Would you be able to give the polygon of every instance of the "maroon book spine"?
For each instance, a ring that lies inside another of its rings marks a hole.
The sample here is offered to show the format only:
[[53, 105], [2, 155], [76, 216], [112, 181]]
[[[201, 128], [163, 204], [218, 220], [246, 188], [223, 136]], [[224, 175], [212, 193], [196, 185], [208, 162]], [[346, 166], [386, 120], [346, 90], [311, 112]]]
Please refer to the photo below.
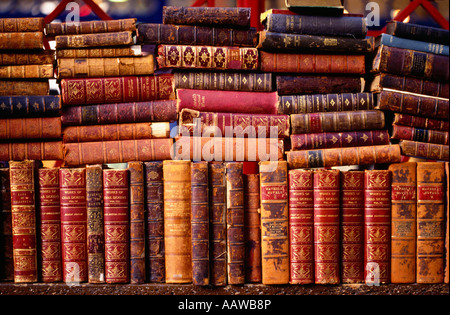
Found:
[[408, 140], [422, 142], [438, 144], [447, 145], [449, 144], [449, 132], [447, 131], [431, 130], [393, 124], [392, 133], [392, 139]]
[[424, 117], [414, 116], [406, 114], [398, 113], [394, 113], [394, 119], [393, 123], [398, 125], [407, 126], [425, 129], [443, 131], [449, 131], [449, 125], [450, 127], [449, 121], [442, 120], [438, 119], [433, 119]]
[[12, 225], [11, 200], [10, 187], [10, 179], [9, 168], [5, 167], [0, 169], [0, 240], [0, 264], [3, 268], [0, 268], [0, 281], [10, 281], [14, 280], [13, 246]]

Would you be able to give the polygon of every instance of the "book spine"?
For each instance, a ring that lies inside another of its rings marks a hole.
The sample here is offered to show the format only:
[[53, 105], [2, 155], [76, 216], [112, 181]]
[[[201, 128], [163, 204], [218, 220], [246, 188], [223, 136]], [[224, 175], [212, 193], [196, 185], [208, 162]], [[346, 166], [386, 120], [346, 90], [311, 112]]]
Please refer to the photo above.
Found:
[[44, 18], [40, 17], [32, 18], [26, 17], [28, 18], [0, 18], [0, 33], [19, 32], [43, 32], [45, 27]]
[[365, 220], [364, 227], [364, 252], [365, 284], [371, 284], [390, 283], [390, 266], [391, 255], [390, 253], [391, 233], [390, 229], [391, 225], [391, 189], [392, 173], [388, 170], [365, 170], [364, 183], [364, 216]]
[[8, 166], [3, 168], [0, 168], [0, 214], [0, 229], [1, 233], [0, 242], [0, 259], [2, 267], [0, 270], [0, 280], [5, 281], [14, 281], [14, 274], [13, 243], [12, 220], [11, 204], [10, 175]]
[[31, 52], [23, 53], [0, 53], [0, 66], [17, 65], [36, 65], [53, 64], [55, 59], [55, 51], [51, 50], [44, 50], [42, 51]]
[[314, 181], [314, 172], [310, 170], [297, 169], [293, 169], [289, 171], [289, 229], [290, 251], [290, 284], [310, 284], [314, 283], [314, 213], [314, 189], [313, 185]]
[[159, 68], [193, 69], [230, 70], [259, 70], [259, 53], [257, 49], [252, 47], [236, 47], [214, 46], [200, 46], [178, 45], [159, 45], [158, 47], [156, 60]]
[[387, 24], [387, 34], [403, 38], [406, 38], [421, 41], [426, 41], [439, 44], [449, 45], [448, 30], [425, 26], [407, 23], [405, 23], [394, 21], [392, 21]]
[[37, 118], [27, 118], [5, 119], [0, 119], [0, 139], [3, 140], [32, 139], [39, 139], [43, 140], [56, 139], [60, 139], [62, 134], [61, 131], [61, 119], [58, 117], [39, 117]]
[[273, 53], [262, 51], [260, 52], [261, 66], [261, 71], [266, 72], [293, 73], [314, 73], [321, 74], [326, 73], [335, 74], [364, 74], [366, 70], [365, 67], [365, 55], [345, 55], [305, 54]]
[[413, 50], [440, 55], [449, 56], [449, 46], [447, 45], [438, 44], [425, 41], [421, 41], [409, 39], [402, 38], [394, 36], [387, 34], [382, 34], [380, 40], [379, 44], [402, 49], [408, 49]]
[[104, 21], [100, 20], [96, 21], [83, 21], [76, 23], [66, 23], [62, 22], [56, 23], [54, 22], [46, 25], [46, 35], [51, 38], [55, 36], [62, 35], [69, 35], [86, 34], [97, 33], [120, 32], [129, 31], [133, 32], [136, 31], [136, 18], [129, 18], [131, 19], [108, 20]]
[[412, 127], [393, 124], [391, 139], [397, 139], [414, 141], [431, 143], [447, 145], [449, 144], [449, 131], [442, 131], [425, 129]]
[[49, 80], [41, 80], [32, 79], [28, 80], [0, 80], [0, 96], [28, 96], [45, 95], [49, 95], [50, 88], [49, 87]]
[[260, 162], [260, 170], [261, 210], [261, 245], [262, 267], [262, 284], [285, 284], [289, 283], [289, 236], [288, 232], [289, 228], [288, 197], [288, 178], [287, 163], [284, 161], [269, 161], [265, 162]]
[[214, 286], [222, 286], [227, 284], [227, 242], [226, 235], [227, 224], [226, 215], [227, 211], [226, 172], [226, 168], [224, 162], [209, 162], [210, 201], [210, 227], [211, 231], [210, 254], [211, 271], [210, 272], [210, 283]]
[[364, 171], [341, 171], [340, 179], [341, 195], [340, 194], [341, 202], [341, 225], [340, 229], [341, 235], [341, 256], [340, 260], [341, 266], [341, 279], [342, 283], [364, 283]]
[[163, 163], [160, 161], [155, 161], [153, 162], [144, 162], [145, 168], [145, 200], [146, 222], [147, 226], [146, 233], [147, 242], [146, 253], [147, 257], [146, 270], [148, 281], [152, 283], [163, 283], [165, 280], [165, 262], [164, 239], [164, 197], [163, 174]]
[[209, 201], [208, 162], [204, 161], [194, 162], [191, 165], [191, 217], [192, 259], [192, 280], [193, 284], [202, 286], [209, 285]]
[[23, 161], [11, 161], [9, 165], [10, 169], [10, 189], [11, 201], [13, 253], [14, 267], [14, 282], [19, 283], [38, 282], [38, 275], [36, 221], [35, 194], [35, 162], [31, 160], [25, 160]]
[[113, 46], [128, 46], [133, 44], [133, 39], [131, 31], [125, 31], [123, 32], [95, 33], [91, 34], [67, 35], [60, 35], [55, 37], [55, 49], [78, 48], [96, 47]]
[[87, 241], [88, 279], [88, 283], [105, 283], [105, 260], [104, 256], [105, 252], [104, 227], [104, 212], [103, 189], [103, 174], [102, 165], [96, 164], [98, 165], [86, 165], [86, 196], [87, 218]]
[[63, 160], [63, 146], [62, 141], [50, 141], [46, 142], [38, 141], [33, 142], [22, 142], [4, 143], [0, 143], [0, 160], [4, 161], [15, 160], [25, 160], [29, 159], [38, 160]]
[[392, 173], [391, 198], [392, 201], [391, 210], [391, 283], [415, 283], [416, 279], [416, 228], [417, 206], [416, 198], [417, 182], [416, 171], [417, 163], [413, 162], [390, 164], [389, 169]]
[[276, 77], [276, 88], [279, 95], [314, 94], [325, 94], [342, 93], [342, 91], [346, 91], [348, 93], [360, 93], [362, 90], [362, 83], [360, 77], [351, 76], [345, 77], [336, 75], [322, 76], [318, 75], [314, 76], [310, 76], [306, 75], [302, 76], [282, 75]]
[[59, 168], [41, 168], [38, 170], [39, 182], [39, 198], [40, 220], [40, 256], [41, 276], [43, 282], [58, 282], [62, 281], [61, 250], [61, 238], [60, 196], [59, 173]]
[[449, 224], [450, 214], [449, 210], [450, 206], [450, 194], [449, 190], [450, 184], [450, 173], [449, 162], [446, 162], [445, 165], [446, 172], [447, 188], [447, 215], [446, 230], [445, 247], [446, 257], [444, 275], [444, 283], [448, 284], [449, 282], [449, 263], [450, 265], [449, 256], [449, 231]]
[[438, 160], [449, 161], [449, 146], [447, 145], [436, 144], [405, 140], [400, 140], [399, 145], [401, 150], [401, 154], [406, 156], [410, 156], [429, 159], [434, 160]]
[[156, 100], [158, 101], [107, 104], [95, 105], [65, 107], [62, 114], [61, 119], [63, 125], [96, 125], [122, 123], [155, 122], [168, 122], [177, 120], [177, 111], [176, 100]]
[[44, 34], [43, 32], [22, 32], [4, 33], [0, 32], [0, 50], [7, 50], [9, 51], [41, 49], [43, 48], [43, 44]]
[[319, 170], [314, 172], [314, 240], [315, 284], [336, 284], [340, 283], [340, 193], [340, 170]]
[[52, 79], [54, 76], [54, 71], [53, 64], [46, 64], [42, 65], [16, 65], [0, 66], [0, 78], [3, 79]]
[[56, 59], [59, 60], [62, 58], [96, 58], [119, 57], [123, 57], [142, 56], [142, 51], [141, 46], [137, 45], [131, 45], [133, 46], [115, 47], [87, 48], [69, 49], [60, 49], [56, 50]]
[[290, 168], [313, 168], [352, 165], [362, 165], [379, 164], [396, 163], [401, 161], [401, 154], [400, 145], [381, 145], [379, 146], [353, 147], [347, 148], [342, 148], [322, 149], [312, 150], [290, 151], [286, 152], [288, 164]]
[[64, 160], [66, 165], [69, 166], [88, 164], [123, 163], [131, 161], [150, 161], [171, 159], [172, 141], [174, 139], [169, 138], [165, 139], [150, 139], [126, 140], [95, 142], [69, 143], [64, 143]]
[[25, 117], [40, 116], [38, 117], [53, 116], [60, 116], [61, 102], [59, 95], [52, 96], [0, 96], [0, 117], [3, 118]]
[[442, 283], [444, 280], [444, 257], [445, 219], [445, 207], [446, 203], [445, 192], [446, 187], [445, 165], [441, 162], [417, 162], [417, 226], [416, 283]]
[[78, 283], [87, 281], [87, 208], [86, 185], [86, 168], [61, 168], [59, 171], [61, 219], [61, 245], [63, 273], [63, 281], [66, 283]]
[[164, 230], [165, 252], [165, 279], [166, 283], [192, 283], [191, 225], [191, 161], [175, 160], [163, 160], [163, 166], [164, 188]]
[[394, 113], [394, 117], [393, 124], [418, 128], [422, 129], [426, 129], [440, 131], [448, 131], [450, 127], [449, 121], [446, 121], [437, 119], [433, 119], [424, 117], [414, 116], [406, 114], [398, 113]]
[[347, 131], [341, 132], [319, 133], [311, 133], [291, 135], [291, 150], [306, 150], [321, 149], [345, 147], [373, 146], [376, 145], [389, 145], [389, 134], [387, 130], [370, 130], [368, 131]]

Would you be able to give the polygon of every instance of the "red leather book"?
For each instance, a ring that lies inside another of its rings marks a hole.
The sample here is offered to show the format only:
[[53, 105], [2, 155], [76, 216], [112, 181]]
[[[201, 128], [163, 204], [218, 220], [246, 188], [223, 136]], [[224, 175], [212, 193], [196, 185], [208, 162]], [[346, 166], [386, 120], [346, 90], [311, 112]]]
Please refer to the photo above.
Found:
[[432, 130], [393, 124], [391, 139], [395, 139], [408, 140], [412, 141], [432, 143], [438, 144], [449, 145], [449, 132], [447, 131]]
[[449, 131], [449, 121], [442, 120], [438, 119], [434, 119], [423, 117], [399, 113], [394, 113], [394, 117], [393, 124], [418, 128], [425, 129], [441, 131]]
[[41, 276], [43, 282], [58, 282], [62, 281], [61, 240], [60, 192], [59, 177], [59, 168], [41, 168], [38, 170], [39, 180], [39, 197], [40, 219], [40, 254]]
[[0, 170], [0, 229], [1, 233], [0, 242], [0, 264], [3, 268], [0, 268], [0, 281], [13, 281], [14, 279], [13, 245], [12, 222], [11, 203], [9, 167], [2, 167]]
[[449, 211], [450, 205], [450, 194], [449, 190], [450, 184], [450, 175], [449, 162], [445, 163], [447, 182], [447, 214], [446, 231], [446, 235], [447, 235], [445, 240], [446, 256], [444, 276], [444, 281], [447, 285], [449, 282], [449, 248], [449, 223], [450, 215]]
[[11, 202], [13, 253], [14, 269], [14, 283], [21, 283], [38, 282], [37, 240], [36, 229], [35, 186], [35, 179], [36, 163], [32, 160], [26, 160], [24, 161], [11, 161], [9, 165], [10, 171], [10, 186]]
[[276, 92], [252, 92], [230, 91], [202, 90], [177, 89], [177, 104], [179, 113], [182, 109], [186, 108], [199, 111], [211, 112], [261, 114], [277, 114], [278, 110], [278, 97]]
[[41, 160], [63, 160], [63, 145], [62, 141], [35, 141], [33, 142], [20, 142], [4, 143], [0, 143], [0, 160], [4, 161], [15, 160], [19, 161], [28, 159]]
[[129, 203], [130, 199], [129, 194], [129, 171], [126, 169], [103, 169], [103, 176], [104, 216], [105, 244], [105, 279], [106, 283], [127, 283], [130, 279], [129, 271], [130, 265], [130, 232]]
[[364, 283], [364, 171], [341, 171], [340, 179], [341, 195], [341, 225], [340, 229], [341, 233], [341, 283]]
[[346, 92], [347, 93], [359, 93], [363, 91], [362, 78], [358, 76], [343, 76], [335, 74], [326, 76], [320, 75], [303, 75], [299, 76], [295, 75], [280, 75], [276, 77], [276, 89], [279, 95], [313, 94], [329, 94]]
[[434, 160], [438, 160], [449, 161], [449, 146], [447, 145], [436, 144], [405, 140], [400, 140], [399, 145], [401, 149], [401, 155], [423, 158]]
[[297, 169], [293, 169], [289, 171], [289, 229], [290, 251], [290, 284], [310, 284], [315, 282], [314, 277], [314, 198], [314, 175], [313, 170]]
[[314, 172], [314, 246], [315, 268], [315, 284], [336, 284], [340, 283], [340, 189], [340, 170], [328, 170], [320, 169]]
[[61, 168], [59, 171], [61, 219], [61, 245], [63, 273], [63, 281], [67, 283], [75, 283], [86, 282], [88, 278], [87, 261], [87, 208], [86, 185], [86, 172], [85, 168]]
[[4, 119], [0, 119], [0, 140], [20, 140], [29, 139], [27, 140], [36, 139], [46, 140], [53, 139], [59, 139], [62, 137], [61, 126], [61, 121], [60, 117], [41, 117], [37, 118], [26, 118]]
[[65, 106], [72, 105], [97, 104], [102, 104], [128, 102], [137, 102], [158, 100], [175, 98], [174, 83], [174, 78], [172, 74], [161, 74], [163, 75], [145, 76], [105, 77], [93, 78], [81, 78], [61, 79], [60, 84], [62, 101]]
[[364, 187], [365, 202], [364, 214], [365, 222], [364, 229], [365, 233], [364, 240], [364, 255], [365, 277], [365, 283], [369, 285], [374, 285], [390, 282], [390, 262], [391, 256], [390, 252], [391, 244], [391, 187], [392, 173], [388, 170], [365, 170]]

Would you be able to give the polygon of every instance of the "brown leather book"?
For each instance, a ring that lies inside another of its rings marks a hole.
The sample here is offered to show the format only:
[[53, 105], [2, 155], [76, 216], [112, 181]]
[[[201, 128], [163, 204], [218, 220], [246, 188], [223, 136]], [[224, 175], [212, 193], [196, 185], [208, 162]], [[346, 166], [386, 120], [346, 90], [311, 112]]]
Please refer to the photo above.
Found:
[[449, 230], [449, 218], [450, 212], [449, 214], [450, 200], [450, 195], [449, 191], [450, 183], [450, 177], [449, 162], [446, 162], [445, 164], [447, 180], [447, 219], [446, 226], [447, 224], [446, 231], [445, 245], [446, 251], [446, 258], [444, 276], [444, 282], [448, 284], [449, 282]]
[[400, 140], [399, 145], [401, 149], [401, 155], [423, 158], [434, 160], [438, 160], [449, 161], [449, 146], [447, 145], [436, 144], [414, 141], [404, 140]]
[[146, 278], [146, 261], [145, 240], [146, 242], [145, 232], [146, 226], [145, 221], [145, 182], [144, 163], [141, 161], [128, 161], [129, 177], [129, 202], [130, 238], [130, 283], [135, 284], [141, 284], [145, 282]]
[[391, 138], [394, 139], [408, 140], [413, 141], [431, 143], [447, 145], [449, 144], [449, 132], [447, 131], [432, 130], [394, 124], [392, 126], [392, 131]]
[[442, 283], [444, 279], [445, 224], [446, 200], [445, 192], [446, 186], [445, 163], [441, 162], [417, 162], [417, 226], [416, 283]]
[[290, 284], [310, 284], [314, 283], [314, 213], [314, 185], [314, 173], [312, 170], [300, 169], [293, 169], [289, 171], [289, 234], [290, 246], [289, 250], [290, 256]]
[[362, 78], [358, 76], [351, 76], [329, 75], [325, 76], [321, 75], [303, 75], [299, 76], [293, 75], [280, 75], [276, 77], [276, 89], [279, 95], [315, 94], [328, 94], [341, 93], [344, 91], [348, 93], [360, 93], [363, 89]]
[[391, 253], [390, 255], [391, 241], [391, 188], [392, 174], [390, 170], [365, 170], [364, 187], [365, 202], [364, 214], [365, 222], [364, 228], [365, 232], [364, 249], [365, 283], [369, 285], [378, 285], [384, 283], [389, 283], [391, 274], [390, 269]]
[[0, 80], [0, 96], [24, 96], [45, 95], [49, 95], [50, 88], [49, 87], [49, 80], [39, 80], [28, 80]]
[[191, 161], [181, 160], [163, 160], [164, 192], [164, 231], [165, 253], [165, 279], [166, 283], [192, 283], [191, 228]]
[[23, 161], [10, 161], [9, 165], [10, 173], [10, 189], [11, 199], [12, 229], [14, 272], [14, 282], [19, 283], [38, 282], [37, 239], [37, 233], [35, 194], [35, 181], [36, 163], [32, 160], [25, 160]]
[[314, 172], [314, 236], [315, 284], [340, 284], [340, 170], [329, 170], [319, 169]]
[[7, 167], [2, 167], [0, 170], [0, 229], [1, 233], [0, 242], [0, 263], [2, 267], [0, 270], [0, 281], [14, 281], [14, 271], [13, 248], [12, 218], [11, 207], [10, 179], [9, 168]]
[[57, 22], [53, 22], [45, 26], [46, 31], [46, 35], [50, 38], [60, 35], [74, 35], [79, 34], [102, 33], [116, 32], [129, 31], [133, 32], [136, 31], [136, 18], [130, 18], [128, 19], [108, 20], [82, 21], [77, 23]]
[[20, 32], [4, 33], [0, 32], [0, 50], [9, 50], [13, 51], [24, 50], [39, 50], [43, 49], [43, 45], [44, 33], [39, 31], [35, 32]]
[[416, 169], [417, 165], [414, 161], [413, 162], [397, 163], [389, 165], [389, 169], [392, 173], [391, 198], [392, 202], [391, 207], [391, 283], [415, 283], [416, 279], [416, 228], [417, 206], [416, 196], [417, 184]]
[[59, 168], [54, 167], [50, 168], [39, 168], [38, 172], [39, 190], [40, 247], [40, 256], [41, 276], [43, 282], [58, 282], [62, 281], [61, 240], [60, 194], [59, 175]]
[[4, 161], [15, 160], [19, 161], [28, 159], [41, 160], [63, 160], [63, 145], [62, 141], [45, 141], [43, 142], [38, 140], [34, 142], [20, 142], [4, 143], [0, 143], [0, 160]]
[[289, 284], [289, 243], [288, 222], [289, 218], [288, 207], [288, 174], [286, 161], [267, 161], [265, 162], [260, 162], [259, 169], [260, 174], [261, 204], [261, 245], [262, 267], [262, 284]]
[[66, 35], [60, 35], [55, 37], [55, 49], [80, 48], [96, 47], [111, 46], [129, 46], [133, 44], [133, 39], [131, 31], [124, 31], [122, 32], [92, 33], [93, 34]]
[[442, 131], [449, 131], [450, 124], [449, 121], [438, 119], [433, 119], [424, 117], [414, 116], [406, 114], [398, 113], [394, 113], [394, 117], [393, 124], [397, 124], [397, 125], [413, 127], [423, 129], [435, 130]]
[[4, 52], [0, 53], [0, 66], [13, 65], [36, 65], [53, 64], [55, 60], [55, 50], [42, 50], [40, 51], [18, 52]]
[[192, 261], [192, 280], [193, 284], [202, 286], [209, 285], [209, 200], [208, 166], [208, 162], [204, 161], [191, 163], [191, 233], [192, 243], [191, 247]]
[[62, 58], [96, 58], [119, 57], [123, 57], [142, 56], [142, 51], [141, 46], [137, 45], [131, 45], [133, 46], [113, 47], [101, 47], [70, 49], [60, 49], [56, 50], [56, 59], [59, 60]]
[[45, 27], [44, 18], [40, 17], [28, 17], [24, 18], [0, 18], [0, 33], [17, 32], [43, 32]]
[[40, 64], [38, 65], [14, 65], [0, 66], [0, 78], [3, 79], [50, 79], [54, 78], [54, 71], [53, 64]]
[[0, 119], [0, 140], [27, 140], [36, 139], [42, 140], [57, 139], [61, 139], [62, 135], [61, 117], [39, 117], [37, 118], [16, 118]]

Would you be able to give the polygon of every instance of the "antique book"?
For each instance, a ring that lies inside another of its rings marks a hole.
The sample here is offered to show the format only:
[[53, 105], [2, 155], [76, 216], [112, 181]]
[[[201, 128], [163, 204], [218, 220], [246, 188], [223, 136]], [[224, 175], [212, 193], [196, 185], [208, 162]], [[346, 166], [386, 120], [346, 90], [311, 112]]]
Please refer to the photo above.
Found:
[[210, 218], [210, 231], [211, 236], [210, 241], [210, 283], [214, 286], [223, 286], [227, 284], [227, 241], [226, 236], [227, 222], [226, 218], [227, 210], [227, 191], [226, 170], [225, 163], [221, 162], [209, 162], [209, 186]]
[[166, 99], [175, 99], [175, 93], [173, 83], [173, 74], [161, 74], [163, 75], [139, 76], [135, 76], [87, 78], [78, 78], [62, 79], [60, 82], [62, 100], [64, 105], [77, 105], [100, 104], [121, 103], [150, 101]]
[[105, 47], [98, 47], [86, 48], [60, 49], [56, 50], [56, 57], [58, 61], [62, 58], [96, 58], [119, 57], [123, 57], [142, 56], [142, 49], [140, 45], [131, 45], [133, 46]]
[[391, 274], [390, 269], [391, 251], [391, 188], [392, 174], [390, 170], [365, 170], [364, 179], [364, 228], [365, 232], [364, 245], [365, 283], [369, 285], [375, 285], [383, 283], [389, 283]]
[[39, 50], [43, 49], [44, 41], [44, 33], [39, 31], [34, 32], [20, 32], [4, 33], [0, 32], [0, 50], [10, 51], [29, 50]]
[[257, 49], [252, 47], [205, 46], [172, 45], [163, 44], [158, 46], [156, 59], [158, 68], [193, 69], [226, 70], [259, 70], [259, 54]]
[[413, 50], [440, 55], [449, 56], [449, 46], [447, 45], [438, 44], [426, 41], [421, 41], [414, 39], [408, 39], [395, 36], [389, 34], [383, 33], [375, 39], [375, 47], [383, 45], [403, 49], [408, 49]]
[[64, 161], [66, 166], [73, 166], [87, 164], [124, 163], [131, 161], [149, 161], [171, 159], [171, 153], [173, 142], [171, 137], [166, 139], [149, 139], [127, 140], [105, 141], [74, 143], [64, 143]]
[[163, 174], [163, 161], [151, 161], [149, 162], [144, 162], [145, 170], [145, 177], [144, 181], [145, 187], [145, 207], [146, 237], [146, 267], [147, 281], [153, 283], [161, 283], [165, 281], [165, 264], [164, 241], [164, 197]]
[[175, 88], [180, 89], [216, 90], [235, 91], [258, 92], [272, 92], [272, 73], [240, 72], [223, 72], [187, 71], [178, 71], [174, 73], [175, 79]]
[[391, 196], [391, 271], [391, 283], [415, 283], [416, 279], [416, 229], [417, 207], [416, 193], [417, 187], [417, 178], [416, 174], [417, 162], [406, 162], [404, 163], [397, 163], [389, 165], [389, 169], [392, 173]]
[[341, 283], [364, 283], [364, 171], [351, 171], [341, 171], [340, 176], [340, 189], [341, 211], [340, 216], [341, 254], [340, 258], [341, 278]]
[[234, 7], [189, 7], [163, 6], [162, 19], [163, 24], [186, 25], [209, 26], [237, 28], [250, 28], [250, 18], [251, 12], [250, 8]]
[[229, 162], [225, 164], [226, 170], [226, 236], [227, 268], [227, 283], [232, 285], [243, 284], [245, 283], [245, 240], [244, 197], [243, 162]]
[[22, 18], [0, 18], [0, 33], [19, 32], [43, 32], [45, 28], [44, 18], [40, 17], [26, 17]]
[[163, 160], [163, 167], [164, 189], [164, 226], [165, 260], [165, 283], [192, 283], [191, 228], [191, 161], [187, 160]]
[[39, 64], [37, 65], [14, 65], [0, 66], [0, 78], [3, 79], [50, 79], [54, 78], [54, 71], [53, 64]]
[[49, 80], [33, 79], [27, 80], [0, 80], [0, 96], [28, 96], [45, 95], [49, 95], [50, 90], [49, 85]]
[[340, 170], [329, 170], [319, 169], [314, 172], [314, 191], [313, 195], [314, 209], [314, 249], [315, 271], [315, 284], [340, 284]]
[[87, 220], [87, 250], [88, 272], [88, 283], [105, 283], [105, 260], [104, 255], [105, 251], [104, 236], [104, 211], [103, 188], [103, 172], [102, 165], [98, 164], [94, 164], [90, 165], [86, 165], [86, 198]]
[[209, 285], [209, 267], [210, 269], [209, 259], [209, 187], [208, 162], [205, 161], [191, 162], [191, 172], [190, 176], [191, 180], [191, 236], [192, 242], [191, 246], [192, 264], [192, 284], [202, 286]]
[[103, 189], [104, 211], [105, 262], [105, 283], [128, 283], [130, 280], [130, 222], [130, 200], [129, 169], [103, 169]]
[[291, 144], [291, 150], [295, 151], [298, 150], [325, 149], [329, 148], [350, 147], [370, 146], [379, 145], [387, 145], [390, 143], [388, 130], [381, 130], [355, 131], [331, 132], [315, 133], [293, 134], [290, 136]]
[[61, 248], [61, 235], [60, 196], [59, 173], [59, 168], [54, 167], [50, 168], [38, 168], [39, 196], [39, 200], [40, 252], [41, 277], [43, 282], [58, 282], [62, 281]]
[[177, 109], [176, 100], [155, 100], [157, 101], [106, 104], [74, 106], [65, 107], [62, 112], [61, 121], [63, 125], [96, 125], [120, 123], [159, 122], [168, 122], [177, 120]]
[[46, 35], [50, 38], [60, 35], [75, 35], [79, 34], [102, 33], [118, 32], [129, 31], [133, 32], [136, 31], [136, 18], [128, 18], [130, 19], [107, 20], [82, 21], [77, 23], [57, 22], [53, 22], [46, 25]]
[[314, 172], [311, 170], [297, 169], [291, 169], [288, 174], [289, 178], [288, 190], [289, 196], [289, 230], [290, 276], [289, 284], [311, 284], [315, 282], [314, 277], [314, 206]]
[[13, 248], [13, 237], [12, 224], [10, 178], [9, 167], [5, 165], [0, 168], [0, 229], [1, 233], [0, 242], [0, 259], [2, 267], [0, 270], [0, 281], [14, 281], [14, 271]]
[[183, 108], [188, 108], [194, 110], [212, 112], [249, 113], [247, 114], [277, 114], [278, 100], [277, 92], [252, 92], [230, 91], [204, 90], [180, 89], [176, 89], [177, 101], [177, 106], [179, 113]]
[[401, 158], [401, 154], [400, 145], [382, 145], [374, 146], [342, 148], [320, 149], [312, 150], [290, 151], [286, 152], [289, 168], [313, 168], [338, 166], [357, 165], [383, 164], [400, 162]]
[[386, 29], [386, 33], [398, 37], [440, 44], [449, 45], [449, 30], [446, 29], [410, 23], [405, 23], [398, 21], [390, 21], [387, 25]]
[[445, 262], [444, 279], [444, 283], [448, 284], [449, 282], [449, 230], [449, 221], [450, 215], [449, 211], [450, 203], [450, 195], [449, 191], [450, 183], [450, 175], [449, 162], [446, 162], [445, 164], [447, 180], [447, 216], [446, 229], [445, 248], [446, 253]]
[[400, 140], [399, 143], [402, 155], [423, 158], [434, 160], [438, 160], [449, 161], [449, 146], [447, 145], [436, 144], [405, 140]]
[[14, 160], [18, 161], [30, 159], [37, 160], [63, 160], [63, 145], [62, 141], [42, 141], [38, 140], [31, 142], [14, 142], [0, 143], [0, 161], [7, 161]]
[[394, 139], [398, 139], [414, 141], [431, 143], [447, 145], [449, 144], [449, 131], [442, 131], [426, 129], [419, 128], [399, 125], [393, 123], [392, 127], [392, 131], [391, 138]]
[[279, 138], [285, 138], [289, 137], [290, 128], [288, 115], [275, 115], [251, 114], [207, 112], [194, 110], [183, 108], [179, 114], [179, 134], [188, 131], [190, 135], [196, 135], [224, 136], [232, 131], [232, 136], [241, 137], [265, 137], [276, 136]]
[[144, 163], [141, 161], [128, 161], [129, 179], [129, 213], [130, 235], [130, 283], [135, 284], [141, 284], [145, 282], [146, 278], [146, 258], [145, 243], [146, 239], [145, 234], [146, 229], [145, 206], [145, 174]]
[[285, 4], [288, 9], [297, 12], [297, 11], [302, 12], [319, 12], [322, 14], [328, 13], [327, 14], [340, 16], [344, 11], [343, 0], [285, 0]]
[[347, 93], [360, 93], [363, 89], [363, 85], [362, 78], [358, 76], [348, 76], [330, 75], [326, 76], [316, 75], [304, 75], [300, 76], [290, 75], [276, 75], [276, 89], [279, 95], [314, 94], [329, 94], [346, 92]]
[[29, 117], [37, 117], [60, 116], [61, 112], [61, 100], [59, 95], [46, 95], [41, 96], [35, 95], [37, 96], [0, 96], [0, 118]]
[[72, 126], [67, 126], [63, 128], [62, 135], [64, 143], [75, 142], [109, 141], [122, 140], [151, 139], [154, 138], [169, 138], [170, 134], [170, 123], [157, 122], [153, 123], [128, 123], [118, 124], [96, 125]]
[[37, 170], [37, 163], [33, 160], [24, 160], [22, 161], [10, 161], [9, 165], [10, 183], [11, 209], [13, 251], [14, 273], [14, 283], [30, 283], [38, 281], [37, 234], [36, 209], [35, 174]]
[[178, 25], [151, 23], [140, 23], [137, 27], [137, 44], [154, 45], [164, 44], [187, 45], [225, 46], [248, 47], [255, 47], [257, 43], [257, 32], [256, 28], [242, 29], [236, 29], [219, 27], [215, 27], [192, 25]]
[[0, 66], [13, 65], [34, 65], [53, 64], [55, 60], [55, 50], [40, 50], [36, 51], [31, 51], [9, 52], [0, 52]]
[[449, 121], [442, 120], [410, 115], [406, 114], [398, 113], [394, 113], [393, 124], [418, 128], [432, 130], [444, 131], [448, 131], [450, 126]]
[[60, 49], [75, 48], [103, 47], [108, 46], [130, 46], [134, 44], [133, 35], [132, 31], [124, 31], [120, 32], [94, 33], [89, 34], [67, 35], [59, 35], [55, 37], [55, 46], [56, 50]]
[[60, 117], [40, 117], [36, 118], [16, 118], [0, 119], [0, 140], [21, 140], [28, 139], [26, 140], [37, 139], [45, 140], [56, 139], [61, 139], [62, 135], [62, 129]]
[[365, 74], [365, 55], [349, 55], [327, 54], [284, 53], [273, 53], [264, 51], [260, 51], [260, 56], [261, 64], [260, 69], [264, 72], [291, 73], [309, 73], [322, 74], [326, 73], [335, 74]]
[[445, 81], [449, 79], [449, 60], [448, 56], [438, 55], [434, 53], [427, 53], [408, 49], [392, 47], [383, 45], [379, 47], [376, 55], [373, 60], [372, 71], [394, 74], [395, 75], [415, 77], [421, 79], [439, 81]]
[[86, 169], [84, 168], [60, 168], [59, 172], [60, 192], [61, 230], [61, 246], [63, 274], [63, 282], [77, 284], [88, 281], [87, 254], [87, 206], [86, 183]]
[[445, 194], [446, 186], [445, 163], [441, 162], [417, 162], [417, 224], [416, 283], [442, 283], [444, 280], [444, 268], [445, 234], [446, 198]]

